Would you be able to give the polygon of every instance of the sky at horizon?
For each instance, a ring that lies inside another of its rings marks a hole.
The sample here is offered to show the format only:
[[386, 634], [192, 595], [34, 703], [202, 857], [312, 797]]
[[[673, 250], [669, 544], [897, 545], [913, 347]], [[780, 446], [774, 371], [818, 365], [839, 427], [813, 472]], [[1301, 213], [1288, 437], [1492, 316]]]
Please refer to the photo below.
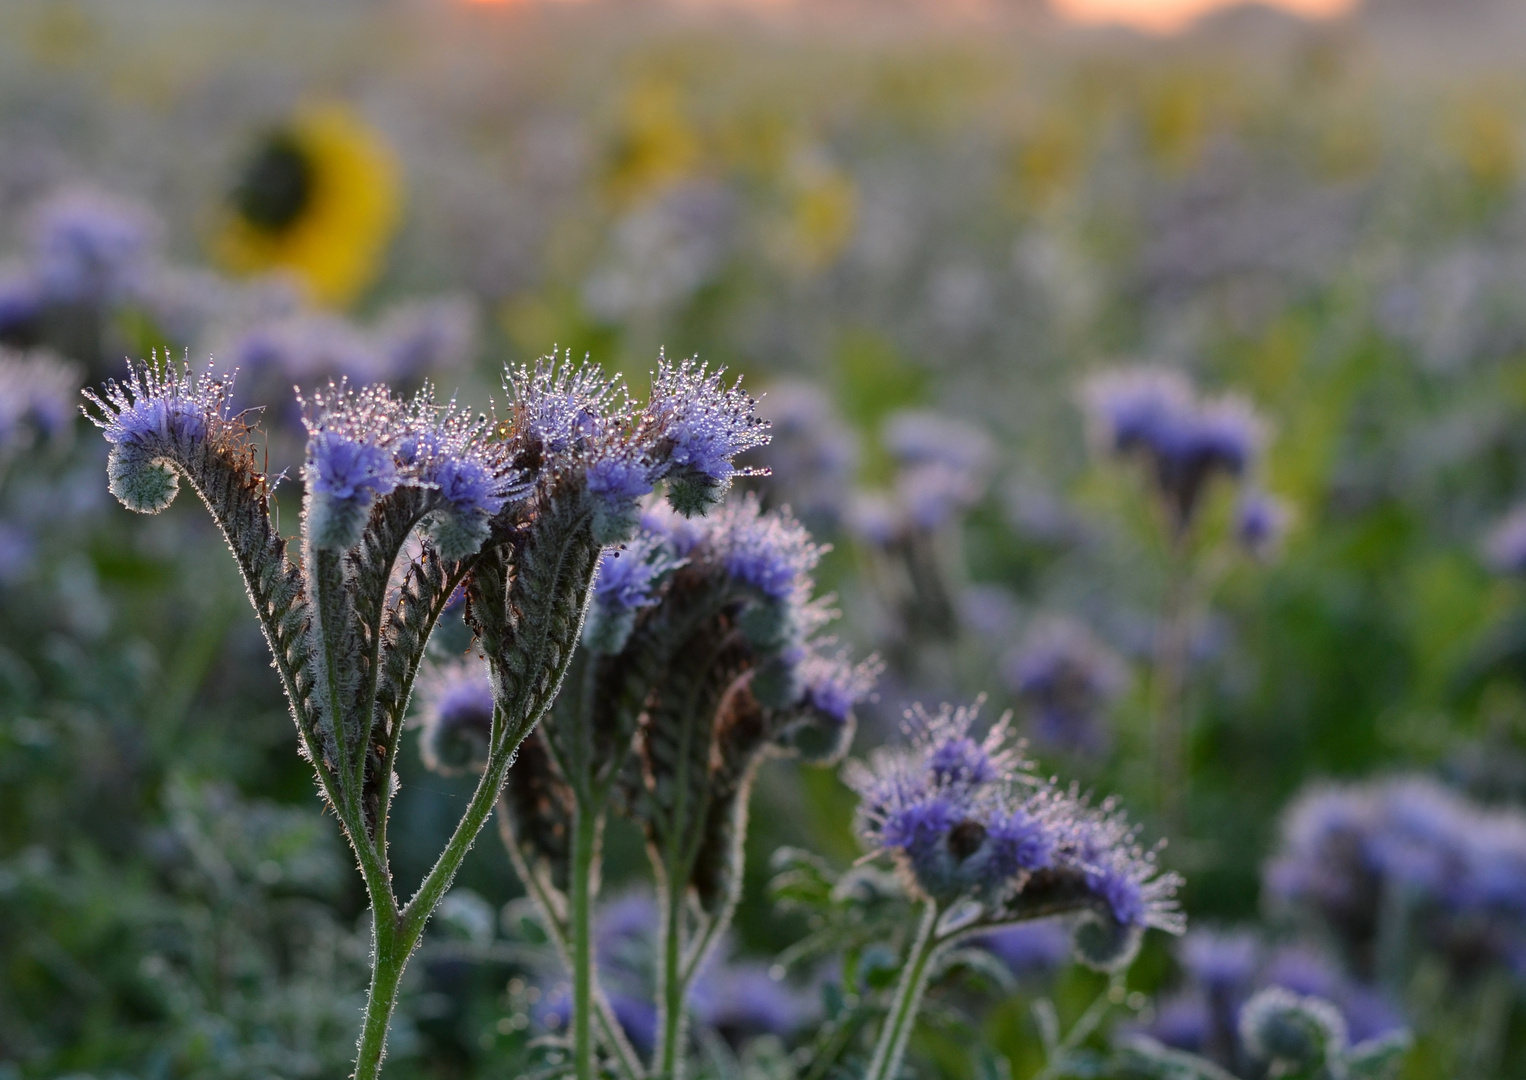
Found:
[[[1076, 22], [1086, 24], [1121, 24], [1156, 33], [1170, 33], [1184, 28], [1202, 16], [1216, 10], [1234, 6], [1248, 0], [1045, 0], [1061, 15]], [[1254, 0], [1264, 6], [1281, 9], [1310, 18], [1326, 18], [1338, 16], [1354, 8], [1359, 0]], [[784, 8], [800, 0], [676, 0], [680, 5], [701, 7], [727, 5]], [[467, 0], [479, 4], [513, 4], [532, 2], [536, 0]], [[949, 0], [932, 0], [941, 4]]]

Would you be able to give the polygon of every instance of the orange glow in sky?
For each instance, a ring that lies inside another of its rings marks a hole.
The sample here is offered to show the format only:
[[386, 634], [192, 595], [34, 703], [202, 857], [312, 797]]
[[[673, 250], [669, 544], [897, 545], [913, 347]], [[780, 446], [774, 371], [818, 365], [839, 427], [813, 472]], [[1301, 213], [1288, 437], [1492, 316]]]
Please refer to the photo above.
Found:
[[[1120, 23], [1155, 32], [1171, 32], [1182, 28], [1198, 17], [1211, 11], [1232, 6], [1241, 0], [1047, 0], [1058, 13], [1077, 22], [1094, 24]], [[1358, 0], [1259, 0], [1266, 5], [1310, 17], [1332, 17], [1351, 10]], [[787, 8], [802, 0], [674, 0], [681, 6], [726, 6]], [[520, 5], [551, 0], [466, 0], [473, 4]], [[937, 4], [943, 0], [928, 0]]]
[[[1112, 22], [1123, 23], [1158, 32], [1166, 32], [1179, 29], [1207, 12], [1232, 5], [1233, 0], [1049, 0], [1053, 7], [1066, 16], [1079, 22], [1094, 23]], [[1263, 0], [1267, 5], [1311, 17], [1329, 17], [1341, 14], [1355, 6], [1355, 0]]]

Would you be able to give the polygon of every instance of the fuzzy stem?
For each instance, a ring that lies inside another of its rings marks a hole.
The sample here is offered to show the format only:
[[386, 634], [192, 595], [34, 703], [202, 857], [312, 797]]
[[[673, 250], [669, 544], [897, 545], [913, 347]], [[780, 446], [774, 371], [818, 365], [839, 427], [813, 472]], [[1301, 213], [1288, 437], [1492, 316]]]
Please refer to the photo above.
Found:
[[578, 1080], [593, 1080], [595, 1073], [594, 1050], [595, 1037], [592, 1028], [593, 969], [594, 965], [591, 916], [594, 866], [598, 848], [599, 816], [593, 807], [578, 798], [574, 810], [572, 863], [570, 869], [570, 922], [572, 953], [572, 1027], [574, 1066]]
[[402, 933], [402, 921], [396, 913], [383, 913], [373, 905], [373, 938], [372, 974], [362, 1032], [358, 1044], [354, 1080], [374, 1080], [380, 1074], [390, 1020], [396, 1004], [402, 975], [408, 958], [418, 940], [406, 941]]
[[676, 888], [670, 879], [662, 890], [664, 921], [661, 928], [660, 963], [658, 978], [658, 1004], [659, 1010], [658, 1037], [653, 1060], [653, 1074], [669, 1080], [681, 1080], [683, 1042], [686, 1029], [685, 993], [687, 988], [682, 971], [682, 926], [685, 897], [682, 887]]
[[1151, 690], [1154, 701], [1154, 733], [1156, 799], [1167, 833], [1181, 836], [1181, 792], [1184, 770], [1184, 734], [1183, 699], [1190, 639], [1191, 616], [1189, 555], [1184, 538], [1177, 538], [1173, 543], [1169, 557], [1166, 590], [1157, 642]]
[[940, 913], [936, 902], [929, 900], [925, 904], [921, 920], [905, 966], [898, 982], [895, 997], [876, 1046], [864, 1080], [890, 1080], [899, 1070], [922, 1000], [929, 972], [929, 963], [940, 943], [933, 933]]

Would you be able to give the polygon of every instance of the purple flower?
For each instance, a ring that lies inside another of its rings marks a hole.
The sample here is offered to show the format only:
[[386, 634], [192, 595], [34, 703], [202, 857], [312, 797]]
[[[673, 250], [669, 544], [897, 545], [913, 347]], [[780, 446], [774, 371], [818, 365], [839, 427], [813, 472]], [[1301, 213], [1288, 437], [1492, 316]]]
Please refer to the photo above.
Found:
[[727, 571], [737, 580], [753, 587], [770, 600], [786, 601], [796, 597], [802, 590], [809, 591], [809, 573], [817, 564], [825, 549], [811, 542], [809, 534], [787, 511], [763, 514], [756, 498], [750, 495], [744, 500], [727, 504], [717, 517], [712, 536], [723, 557]]
[[485, 664], [478, 659], [467, 659], [427, 669], [420, 677], [421, 700], [420, 723], [422, 730], [420, 748], [426, 768], [447, 775], [479, 768], [486, 762], [490, 745], [494, 707], [493, 693]]
[[1484, 554], [1487, 564], [1497, 572], [1504, 574], [1517, 574], [1526, 573], [1526, 506], [1521, 506], [1511, 511], [1490, 531], [1484, 542]]
[[855, 705], [868, 699], [877, 681], [882, 666], [875, 658], [856, 664], [849, 663], [845, 655], [829, 657], [813, 652], [801, 664], [807, 702], [814, 709], [840, 723], [847, 721]]
[[660, 539], [640, 534], [624, 548], [608, 550], [602, 555], [594, 585], [594, 602], [607, 610], [633, 610], [656, 603], [653, 590], [659, 578], [680, 565]]
[[1292, 520], [1292, 511], [1282, 499], [1264, 493], [1252, 492], [1242, 496], [1235, 507], [1234, 536], [1245, 550], [1258, 558], [1270, 558], [1276, 553]]
[[1209, 480], [1218, 475], [1239, 479], [1251, 471], [1265, 441], [1265, 426], [1247, 402], [1231, 395], [1205, 401], [1197, 397], [1190, 383], [1177, 372], [1153, 367], [1106, 372], [1088, 380], [1081, 395], [1096, 442], [1111, 455], [1140, 457], [1148, 464], [1157, 492], [1169, 509], [1174, 529], [1180, 532], [1190, 526]]
[[460, 367], [468, 361], [476, 348], [478, 314], [475, 304], [466, 297], [444, 297], [431, 300], [401, 304], [387, 310], [377, 324], [372, 336], [376, 352], [382, 357], [388, 378], [415, 379], [422, 374]]
[[740, 380], [728, 388], [722, 381], [723, 371], [710, 372], [707, 367], [686, 359], [675, 366], [662, 357], [654, 377], [647, 414], [653, 423], [654, 450], [665, 465], [669, 501], [685, 515], [703, 511], [720, 500], [734, 477], [748, 473], [735, 467], [735, 457], [768, 441], [768, 423], [754, 414], [755, 401], [740, 388]]
[[868, 763], [851, 761], [843, 777], [860, 798], [858, 831], [869, 848], [892, 856], [914, 893], [947, 906], [962, 899], [979, 901], [998, 914], [1019, 901], [1030, 878], [1038, 871], [1070, 876], [1082, 883], [1093, 901], [1119, 928], [1134, 930], [1152, 926], [1178, 932], [1182, 924], [1173, 899], [1178, 879], [1157, 872], [1153, 855], [1140, 849], [1130, 828], [1109, 803], [1095, 809], [1078, 797], [1036, 777], [1008, 744], [1011, 732], [1000, 722], [979, 743], [970, 735], [975, 711], [945, 707], [934, 715], [918, 707], [906, 714], [909, 745], [875, 751]]
[[58, 301], [100, 303], [114, 302], [129, 293], [151, 258], [160, 227], [149, 212], [137, 204], [78, 187], [51, 196], [33, 211], [28, 226], [30, 256], [36, 283], [47, 298]]
[[168, 461], [175, 455], [189, 456], [199, 445], [213, 439], [229, 439], [245, 430], [229, 414], [232, 380], [215, 379], [209, 374], [193, 377], [188, 366], [179, 369], [157, 362], [130, 364], [127, 382], [107, 381], [103, 396], [88, 388], [84, 394], [97, 411], [88, 414], [113, 449], [108, 460], [108, 489], [130, 509], [154, 514], [169, 505], [178, 490], [178, 476]]
[[368, 443], [342, 433], [317, 430], [309, 441], [308, 483], [312, 491], [338, 500], [364, 504], [367, 508], [377, 497], [387, 494], [397, 486], [399, 479], [392, 452], [386, 448]]
[[79, 368], [42, 353], [22, 354], [0, 349], [0, 450], [30, 446], [37, 439], [51, 439], [66, 433], [77, 415], [76, 404], [80, 386]]
[[[605, 377], [597, 367], [586, 365], [578, 367], [554, 355], [538, 362], [534, 368], [522, 367], [509, 373], [508, 388], [515, 402], [514, 427], [537, 458], [568, 454], [574, 457], [604, 450], [612, 437], [625, 428], [631, 415], [623, 385]], [[538, 469], [541, 460], [532, 463]]]
[[1191, 978], [1211, 992], [1241, 997], [1254, 978], [1260, 963], [1261, 953], [1260, 943], [1254, 934], [1247, 931], [1226, 931], [1193, 930], [1182, 939], [1180, 950], [1180, 962]]
[[1069, 934], [1060, 920], [1053, 918], [1015, 924], [977, 938], [974, 943], [1003, 960], [1013, 972], [1019, 975], [1050, 972], [1068, 962], [1071, 952]]
[[1020, 645], [1007, 659], [1003, 668], [1007, 683], [1035, 716], [1034, 732], [1039, 741], [1068, 751], [1097, 752], [1106, 744], [1106, 735], [1099, 722], [1106, 707], [1120, 696], [1128, 684], [1128, 671], [1121, 659], [1099, 642], [1081, 623], [1057, 618], [1037, 622]]

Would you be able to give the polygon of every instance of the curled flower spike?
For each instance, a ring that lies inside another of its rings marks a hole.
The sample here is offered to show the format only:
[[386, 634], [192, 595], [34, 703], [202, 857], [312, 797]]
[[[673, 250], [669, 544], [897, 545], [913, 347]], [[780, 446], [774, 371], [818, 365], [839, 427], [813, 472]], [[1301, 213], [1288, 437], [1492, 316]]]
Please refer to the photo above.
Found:
[[802, 718], [784, 733], [783, 741], [806, 760], [815, 763], [832, 763], [846, 753], [856, 729], [855, 707], [871, 698], [884, 664], [873, 656], [854, 665], [844, 653], [828, 656], [813, 648], [800, 663], [796, 675], [804, 708]]
[[628, 447], [600, 458], [589, 466], [587, 476], [588, 489], [594, 504], [594, 531], [596, 540], [606, 543], [616, 542], [638, 526], [640, 510], [638, 501], [653, 490], [653, 469]]
[[1157, 871], [1154, 856], [1140, 849], [1134, 831], [1109, 803], [1093, 808], [1077, 795], [1036, 777], [1011, 744], [1006, 722], [999, 723], [979, 742], [972, 736], [975, 709], [945, 707], [935, 714], [918, 707], [907, 713], [908, 746], [878, 750], [868, 763], [851, 762], [844, 779], [860, 795], [859, 832], [871, 851], [893, 857], [914, 893], [945, 908], [964, 902], [981, 903], [992, 923], [1064, 912], [1090, 912], [1112, 946], [1107, 950], [1078, 928], [1077, 949], [1095, 962], [1121, 963], [1146, 926], [1177, 932], [1183, 927], [1173, 899], [1180, 880]]
[[471, 658], [427, 669], [422, 675], [420, 683], [422, 706], [419, 713], [419, 723], [422, 729], [420, 747], [426, 768], [444, 775], [479, 770], [487, 760], [491, 737], [494, 706], [492, 690], [485, 667], [479, 659]]
[[654, 377], [648, 413], [656, 424], [655, 437], [667, 462], [668, 499], [684, 515], [700, 513], [721, 500], [735, 476], [748, 474], [733, 464], [734, 457], [768, 442], [768, 423], [754, 414], [755, 400], [740, 388], [740, 379], [729, 388], [722, 382], [723, 370], [713, 372], [689, 359], [674, 365], [662, 357]]
[[127, 508], [144, 513], [156, 513], [168, 506], [178, 492], [179, 482], [173, 461], [188, 459], [205, 444], [242, 437], [246, 429], [230, 412], [232, 381], [205, 374], [193, 376], [188, 364], [179, 369], [155, 359], [149, 362], [129, 364], [129, 377], [125, 382], [107, 381], [104, 398], [89, 388], [83, 392], [97, 412], [85, 411], [112, 447], [108, 460], [108, 488]]
[[810, 574], [827, 549], [812, 542], [807, 531], [785, 510], [764, 514], [757, 499], [750, 494], [746, 499], [726, 505], [717, 517], [708, 539], [730, 577], [755, 592], [758, 600], [743, 613], [742, 628], [757, 645], [778, 643], [791, 637], [801, 641], [809, 634], [798, 625], [800, 617], [809, 617], [806, 602], [812, 587]]
[[460, 559], [477, 551], [488, 538], [491, 520], [511, 501], [525, 497], [530, 487], [521, 472], [509, 467], [502, 443], [490, 441], [491, 422], [487, 416], [472, 417], [458, 409], [454, 401], [442, 407], [434, 404], [428, 386], [414, 401], [410, 430], [401, 438], [395, 459], [409, 469], [414, 483], [432, 490], [438, 506], [432, 513], [428, 531], [445, 559]]

